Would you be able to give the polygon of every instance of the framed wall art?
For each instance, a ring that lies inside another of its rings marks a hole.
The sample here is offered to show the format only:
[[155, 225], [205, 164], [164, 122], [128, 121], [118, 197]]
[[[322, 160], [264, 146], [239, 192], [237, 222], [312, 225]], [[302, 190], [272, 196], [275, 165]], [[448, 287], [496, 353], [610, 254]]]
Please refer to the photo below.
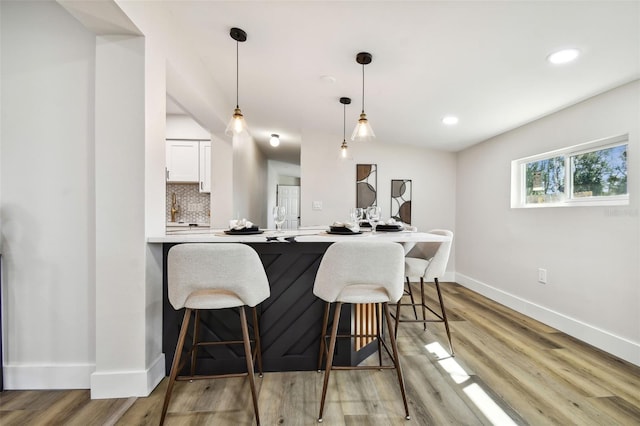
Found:
[[412, 181], [404, 179], [405, 180], [391, 180], [391, 217], [407, 224], [411, 224], [411, 210], [412, 188]]
[[356, 207], [366, 208], [370, 206], [377, 206], [377, 164], [356, 164]]

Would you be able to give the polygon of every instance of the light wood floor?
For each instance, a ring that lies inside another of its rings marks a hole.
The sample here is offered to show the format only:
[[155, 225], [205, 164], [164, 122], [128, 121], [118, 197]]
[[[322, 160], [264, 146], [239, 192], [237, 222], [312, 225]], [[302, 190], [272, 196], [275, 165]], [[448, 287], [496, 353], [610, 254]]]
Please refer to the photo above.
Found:
[[[409, 422], [403, 418], [403, 408], [393, 370], [337, 371], [332, 373], [324, 418], [325, 425], [548, 425], [640, 425], [640, 369], [452, 283], [442, 285], [450, 319], [456, 355], [453, 359], [445, 354], [447, 345], [442, 324], [430, 324], [426, 333], [420, 324], [402, 323], [398, 339], [412, 418]], [[0, 425], [157, 425], [166, 386], [166, 379], [146, 398], [90, 400], [89, 390], [53, 391], [7, 391], [0, 394]], [[209, 381], [179, 382], [175, 388], [166, 425], [249, 425], [253, 423], [253, 411], [246, 378]], [[323, 374], [313, 372], [267, 373], [258, 382], [262, 425], [316, 425]]]

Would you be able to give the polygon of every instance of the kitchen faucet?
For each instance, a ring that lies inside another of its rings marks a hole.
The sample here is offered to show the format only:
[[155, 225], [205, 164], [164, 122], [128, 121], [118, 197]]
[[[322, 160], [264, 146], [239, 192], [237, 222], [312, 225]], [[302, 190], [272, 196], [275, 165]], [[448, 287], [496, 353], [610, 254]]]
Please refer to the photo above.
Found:
[[176, 196], [175, 192], [173, 193], [172, 194], [171, 215], [171, 222], [176, 222], [176, 215], [180, 210], [176, 200]]

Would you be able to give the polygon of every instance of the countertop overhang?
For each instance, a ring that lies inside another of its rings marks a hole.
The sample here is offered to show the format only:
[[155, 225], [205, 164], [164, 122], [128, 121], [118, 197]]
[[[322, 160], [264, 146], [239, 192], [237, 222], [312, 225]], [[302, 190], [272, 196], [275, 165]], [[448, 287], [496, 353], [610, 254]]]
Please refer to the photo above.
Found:
[[[147, 243], [172, 243], [205, 242], [223, 243], [228, 242], [255, 243], [269, 242], [278, 243], [313, 242], [333, 242], [349, 240], [370, 241], [417, 242], [443, 242], [451, 240], [447, 236], [432, 234], [424, 232], [403, 231], [397, 232], [385, 232], [379, 231], [375, 233], [368, 231], [354, 235], [342, 235], [326, 233], [326, 230], [316, 229], [284, 231], [279, 233], [273, 230], [265, 230], [262, 234], [244, 235], [228, 235], [224, 233], [224, 229], [187, 229], [189, 230], [171, 231], [161, 235], [147, 237]], [[296, 239], [291, 241], [292, 237]]]

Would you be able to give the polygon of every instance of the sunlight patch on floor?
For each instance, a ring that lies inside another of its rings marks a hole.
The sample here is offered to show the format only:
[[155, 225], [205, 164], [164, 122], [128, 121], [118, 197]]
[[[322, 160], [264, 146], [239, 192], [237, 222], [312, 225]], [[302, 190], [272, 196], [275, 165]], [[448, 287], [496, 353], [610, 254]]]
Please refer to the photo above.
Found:
[[462, 389], [493, 425], [517, 425], [495, 402], [477, 383], [473, 383]]
[[463, 383], [470, 378], [470, 377], [451, 355], [437, 342], [433, 342], [424, 346], [426, 349], [437, 357], [438, 362], [445, 371], [451, 376], [455, 383], [459, 384]]
[[[463, 387], [463, 391], [493, 425], [508, 426], [516, 424], [500, 407], [477, 383], [472, 383]], [[437, 358], [439, 364], [451, 377], [456, 384], [462, 384], [471, 378], [460, 364], [438, 342], [429, 343], [424, 347]]]

